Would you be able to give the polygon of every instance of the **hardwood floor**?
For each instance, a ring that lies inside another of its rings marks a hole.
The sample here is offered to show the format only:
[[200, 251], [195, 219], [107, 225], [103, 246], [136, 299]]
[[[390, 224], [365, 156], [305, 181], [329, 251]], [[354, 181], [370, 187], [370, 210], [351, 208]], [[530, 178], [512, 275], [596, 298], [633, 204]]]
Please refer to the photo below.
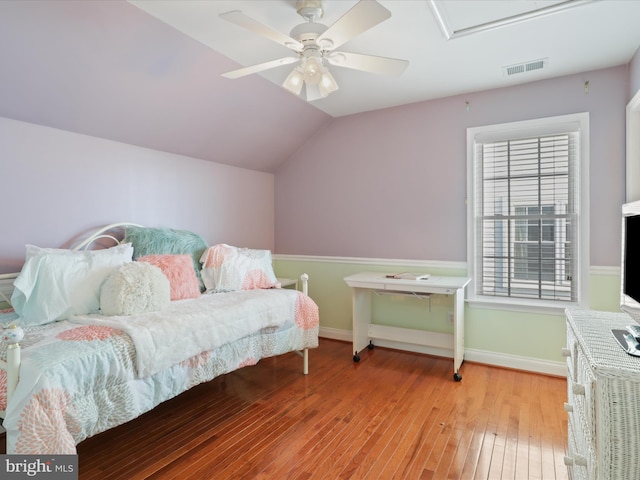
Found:
[[295, 354], [269, 359], [201, 385], [127, 424], [82, 442], [79, 446], [80, 479], [344, 479], [567, 479], [563, 458], [565, 450], [567, 421], [563, 406], [566, 396], [566, 380], [465, 362], [461, 370], [462, 382], [452, 381], [452, 360], [380, 348], [363, 352], [360, 363], [352, 363], [351, 344], [322, 339], [319, 348], [310, 352], [310, 375], [301, 375], [301, 359]]

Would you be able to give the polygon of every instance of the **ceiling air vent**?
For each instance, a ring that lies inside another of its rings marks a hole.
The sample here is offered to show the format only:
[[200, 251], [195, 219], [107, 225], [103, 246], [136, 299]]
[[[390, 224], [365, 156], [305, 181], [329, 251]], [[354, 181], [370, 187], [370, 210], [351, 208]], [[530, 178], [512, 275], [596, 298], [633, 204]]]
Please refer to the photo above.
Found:
[[548, 62], [548, 58], [545, 58], [517, 64], [502, 67], [504, 76], [508, 76], [529, 72], [542, 69], [546, 66]]

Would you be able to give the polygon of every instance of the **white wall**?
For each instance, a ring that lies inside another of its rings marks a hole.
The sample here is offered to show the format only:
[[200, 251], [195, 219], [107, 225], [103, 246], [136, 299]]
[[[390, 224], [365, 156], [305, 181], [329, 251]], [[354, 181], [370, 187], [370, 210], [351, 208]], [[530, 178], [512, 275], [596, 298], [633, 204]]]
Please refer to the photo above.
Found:
[[191, 230], [203, 236], [210, 244], [225, 243], [254, 248], [274, 249], [274, 180], [271, 174], [233, 167], [27, 123], [0, 117], [0, 186], [3, 202], [0, 242], [0, 273], [15, 271], [22, 265], [25, 243], [49, 247], [67, 246], [78, 234], [109, 223], [127, 221], [147, 225]]

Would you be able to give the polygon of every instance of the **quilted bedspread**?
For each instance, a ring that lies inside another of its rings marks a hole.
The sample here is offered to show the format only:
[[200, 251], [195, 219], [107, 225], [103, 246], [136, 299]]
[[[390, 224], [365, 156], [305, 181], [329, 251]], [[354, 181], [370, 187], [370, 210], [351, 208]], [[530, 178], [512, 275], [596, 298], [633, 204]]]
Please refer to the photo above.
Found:
[[[65, 320], [44, 326], [27, 328], [22, 344], [22, 360], [19, 384], [7, 409], [3, 425], [7, 432], [7, 454], [71, 454], [76, 452], [76, 445], [84, 439], [130, 420], [198, 384], [245, 366], [253, 365], [263, 358], [301, 349], [318, 347], [319, 320], [317, 305], [307, 296], [294, 290], [273, 289], [263, 292], [273, 296], [275, 303], [287, 302], [289, 315], [251, 332], [233, 336], [227, 341], [216, 340], [215, 347], [197, 352], [149, 375], [139, 376], [136, 347], [126, 328], [121, 329], [99, 323], [79, 324]], [[0, 369], [0, 410], [6, 403], [6, 373]], [[246, 291], [218, 294], [227, 296], [225, 302], [235, 303], [231, 296], [246, 295]], [[181, 331], [179, 309], [173, 313], [176, 332]], [[174, 335], [164, 339], [177, 350], [181, 348]], [[212, 323], [216, 318], [216, 309], [212, 307]], [[7, 357], [3, 344], [0, 357]], [[156, 353], [161, 356], [165, 351], [161, 346]], [[0, 322], [5, 323], [7, 319], [0, 316]]]

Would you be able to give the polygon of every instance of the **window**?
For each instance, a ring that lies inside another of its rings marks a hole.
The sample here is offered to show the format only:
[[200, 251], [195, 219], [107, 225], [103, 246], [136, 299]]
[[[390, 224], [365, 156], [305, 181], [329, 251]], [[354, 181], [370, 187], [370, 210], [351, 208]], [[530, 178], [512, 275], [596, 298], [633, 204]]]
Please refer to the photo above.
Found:
[[556, 209], [552, 206], [515, 206], [514, 268], [514, 280], [530, 281], [551, 282], [555, 280], [555, 272], [560, 271], [556, 266], [557, 261], [556, 254], [563, 257], [566, 251], [556, 251], [556, 240], [553, 217]]
[[473, 280], [469, 297], [470, 301], [563, 307], [579, 304], [586, 297], [588, 262], [588, 176], [588, 113], [508, 124], [471, 128], [467, 131], [469, 180], [468, 185], [468, 226], [469, 238], [468, 267]]

